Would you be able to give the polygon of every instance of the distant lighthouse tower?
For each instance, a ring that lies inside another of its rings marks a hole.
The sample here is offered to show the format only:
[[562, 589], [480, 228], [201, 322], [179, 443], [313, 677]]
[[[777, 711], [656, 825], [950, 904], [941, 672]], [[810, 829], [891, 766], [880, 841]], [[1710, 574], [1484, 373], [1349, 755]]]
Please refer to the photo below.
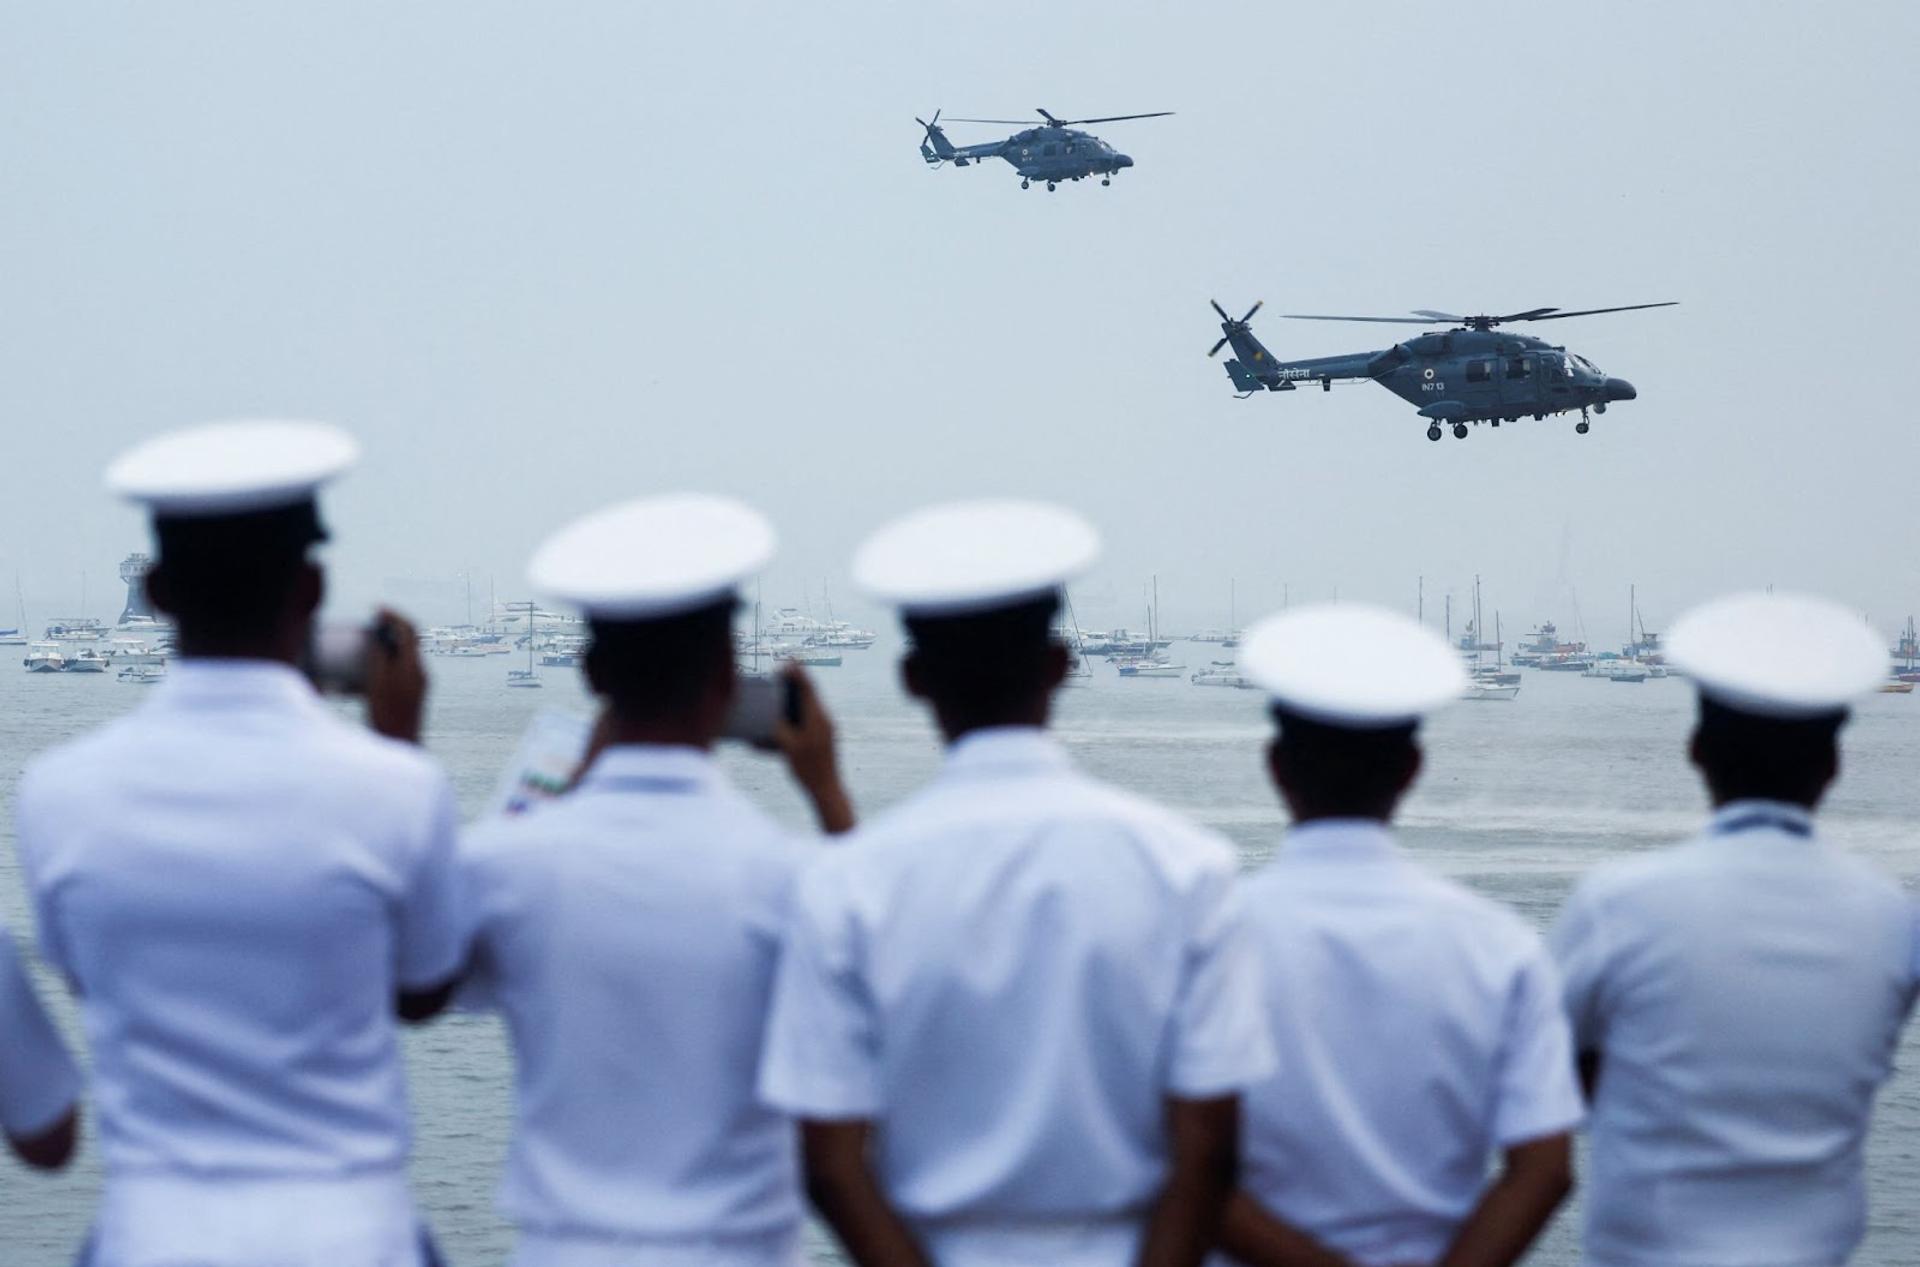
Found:
[[122, 625], [139, 622], [154, 622], [157, 618], [145, 592], [145, 579], [152, 566], [152, 559], [144, 552], [134, 552], [125, 557], [119, 569], [119, 576], [128, 586], [125, 604], [118, 623]]

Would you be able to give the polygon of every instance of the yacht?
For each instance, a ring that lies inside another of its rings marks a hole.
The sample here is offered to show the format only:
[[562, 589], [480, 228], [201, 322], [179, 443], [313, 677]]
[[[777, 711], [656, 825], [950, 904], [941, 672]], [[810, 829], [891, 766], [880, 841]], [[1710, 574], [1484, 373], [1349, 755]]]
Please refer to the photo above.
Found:
[[84, 647], [75, 654], [66, 658], [64, 668], [66, 672], [104, 673], [110, 665], [106, 656], [92, 647]]
[[18, 628], [0, 629], [0, 645], [19, 646], [27, 645], [28, 639], [24, 632]]
[[138, 685], [153, 685], [164, 681], [166, 677], [166, 669], [163, 664], [143, 663], [133, 663], [120, 668], [117, 674], [117, 681]]
[[542, 683], [536, 672], [531, 669], [513, 669], [508, 671], [507, 678], [507, 686], [513, 688], [542, 688]]
[[1501, 685], [1475, 680], [1471, 680], [1460, 698], [1466, 701], [1481, 702], [1506, 702], [1515, 700], [1520, 690], [1520, 685]]
[[1233, 661], [1214, 661], [1207, 667], [1190, 675], [1190, 681], [1193, 685], [1244, 689], [1253, 689], [1255, 684], [1239, 672]]
[[776, 648], [773, 652], [775, 662], [788, 662], [810, 667], [839, 667], [844, 659], [836, 651], [821, 646], [804, 644], [797, 646], [789, 645]]
[[1136, 657], [1117, 661], [1118, 672], [1121, 677], [1142, 678], [1177, 678], [1185, 672], [1186, 665], [1171, 663], [1162, 658]]
[[36, 642], [31, 645], [23, 661], [24, 666], [28, 672], [43, 673], [58, 673], [65, 669], [65, 658], [57, 644], [50, 642]]

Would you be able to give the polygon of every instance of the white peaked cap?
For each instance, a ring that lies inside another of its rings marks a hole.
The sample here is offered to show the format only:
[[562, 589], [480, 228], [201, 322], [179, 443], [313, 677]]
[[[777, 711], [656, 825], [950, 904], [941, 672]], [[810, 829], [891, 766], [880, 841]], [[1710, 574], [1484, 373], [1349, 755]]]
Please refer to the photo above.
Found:
[[562, 528], [539, 547], [529, 567], [528, 579], [534, 589], [577, 607], [596, 618], [643, 620], [689, 612], [736, 594], [742, 582], [760, 570], [773, 557], [777, 536], [768, 520], [756, 510], [728, 497], [683, 493], [635, 499], [594, 512]]
[[1696, 682], [1703, 696], [1736, 711], [1786, 720], [1803, 719], [1840, 711], [1875, 688], [1889, 674], [1890, 658], [1884, 642], [1856, 613], [1813, 595], [1752, 593], [1723, 597], [1688, 611], [1675, 623], [1667, 639], [1667, 658]]
[[1370, 605], [1331, 603], [1300, 608], [1260, 621], [1244, 639], [1238, 659], [1245, 673], [1287, 711], [1326, 725], [1355, 729], [1381, 729], [1412, 724], [1434, 709], [1459, 698], [1469, 684], [1459, 656], [1439, 634], [1403, 614]]
[[1096, 529], [1077, 513], [1051, 504], [1016, 500], [978, 500], [943, 504], [919, 510], [886, 524], [860, 545], [853, 562], [854, 580], [865, 592], [896, 607], [907, 616], [955, 616], [992, 610], [1050, 594], [1085, 573], [1100, 556], [1100, 540]]
[[223, 516], [280, 509], [309, 501], [320, 487], [350, 469], [359, 458], [359, 445], [346, 431], [328, 423], [291, 420], [243, 420], [209, 423], [171, 432], [147, 441], [123, 453], [106, 469], [106, 487], [121, 497], [145, 505], [155, 516], [188, 518]]

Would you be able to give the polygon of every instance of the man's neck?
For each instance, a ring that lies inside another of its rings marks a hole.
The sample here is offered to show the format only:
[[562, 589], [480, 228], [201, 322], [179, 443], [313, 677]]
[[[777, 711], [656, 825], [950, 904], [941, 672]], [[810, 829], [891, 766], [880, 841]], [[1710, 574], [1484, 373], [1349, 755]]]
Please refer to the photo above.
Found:
[[716, 738], [709, 728], [692, 719], [627, 719], [615, 714], [608, 732], [608, 741], [611, 746], [655, 746], [688, 747], [706, 751], [711, 751]]

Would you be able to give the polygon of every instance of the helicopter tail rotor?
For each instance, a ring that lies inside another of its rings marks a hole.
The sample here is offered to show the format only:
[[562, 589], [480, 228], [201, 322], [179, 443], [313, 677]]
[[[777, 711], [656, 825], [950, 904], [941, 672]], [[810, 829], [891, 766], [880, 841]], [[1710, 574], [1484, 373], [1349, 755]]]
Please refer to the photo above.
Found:
[[1213, 345], [1208, 354], [1210, 358], [1216, 356], [1219, 351], [1229, 343], [1235, 334], [1245, 333], [1248, 329], [1250, 321], [1263, 305], [1264, 301], [1257, 301], [1242, 318], [1236, 321], [1214, 300], [1209, 300], [1211, 305], [1221, 318], [1223, 336]]
[[923, 127], [924, 135], [920, 148], [923, 159], [929, 166], [936, 168], [955, 157], [955, 150], [939, 125], [941, 111], [937, 109], [930, 121], [916, 117], [915, 121]]

